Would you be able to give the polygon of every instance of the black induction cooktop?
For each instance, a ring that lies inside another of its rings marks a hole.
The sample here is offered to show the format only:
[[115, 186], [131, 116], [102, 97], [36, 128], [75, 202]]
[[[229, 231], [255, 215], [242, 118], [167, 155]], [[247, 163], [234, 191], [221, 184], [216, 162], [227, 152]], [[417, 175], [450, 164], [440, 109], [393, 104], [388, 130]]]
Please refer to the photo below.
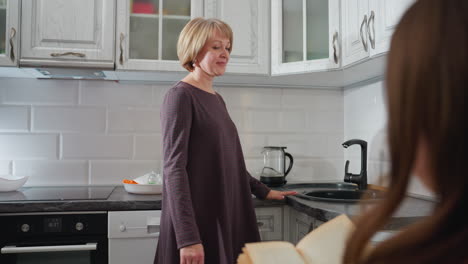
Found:
[[15, 201], [49, 201], [72, 200], [106, 200], [115, 188], [114, 186], [73, 186], [61, 187], [55, 186], [53, 187], [25, 187], [13, 192], [0, 192], [0, 202]]

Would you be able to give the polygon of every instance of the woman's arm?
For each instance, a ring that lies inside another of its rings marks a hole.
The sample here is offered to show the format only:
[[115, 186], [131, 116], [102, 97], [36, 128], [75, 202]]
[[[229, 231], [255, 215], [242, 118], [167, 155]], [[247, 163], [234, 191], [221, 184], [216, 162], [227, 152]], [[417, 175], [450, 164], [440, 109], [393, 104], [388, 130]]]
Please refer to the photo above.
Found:
[[253, 194], [258, 198], [264, 200], [262, 199], [266, 199], [267, 195], [272, 190], [255, 178], [251, 176], [249, 172], [247, 172], [248, 178], [249, 176], [249, 182], [252, 195]]
[[163, 143], [163, 150], [164, 164], [163, 169], [164, 181], [166, 192], [163, 198], [168, 200], [169, 208], [163, 208], [169, 211], [175, 230], [177, 245], [179, 249], [186, 246], [201, 243], [198, 227], [196, 224], [195, 213], [192, 204], [191, 194], [189, 186], [188, 174], [186, 170], [188, 150], [192, 118], [192, 107], [190, 95], [186, 93], [183, 89], [175, 87], [170, 90], [166, 95], [161, 110], [161, 120]]

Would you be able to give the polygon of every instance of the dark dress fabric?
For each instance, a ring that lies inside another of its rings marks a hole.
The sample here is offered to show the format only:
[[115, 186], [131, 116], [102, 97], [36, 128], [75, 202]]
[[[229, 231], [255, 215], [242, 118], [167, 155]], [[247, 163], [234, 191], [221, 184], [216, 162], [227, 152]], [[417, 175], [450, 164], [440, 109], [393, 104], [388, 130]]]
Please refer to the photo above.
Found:
[[209, 93], [184, 82], [179, 82], [167, 92], [161, 110], [161, 119], [163, 138], [163, 149], [164, 163], [163, 170], [164, 180], [162, 206], [161, 229], [154, 263], [163, 264], [180, 264], [179, 248], [198, 243], [203, 243], [206, 264], [230, 264], [235, 262], [245, 243], [260, 241], [251, 193], [263, 200], [270, 190], [247, 172], [236, 127], [230, 118], [223, 100], [219, 94]]

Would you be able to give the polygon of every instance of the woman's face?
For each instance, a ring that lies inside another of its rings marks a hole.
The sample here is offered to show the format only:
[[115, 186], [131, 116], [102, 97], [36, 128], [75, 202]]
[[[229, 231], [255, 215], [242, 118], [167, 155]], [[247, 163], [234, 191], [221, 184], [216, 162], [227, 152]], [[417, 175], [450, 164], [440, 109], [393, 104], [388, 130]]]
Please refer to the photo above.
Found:
[[216, 30], [213, 35], [208, 39], [201, 51], [197, 56], [197, 60], [194, 65], [199, 68], [204, 72], [209, 75], [213, 77], [223, 75], [230, 57], [231, 44], [228, 38]]

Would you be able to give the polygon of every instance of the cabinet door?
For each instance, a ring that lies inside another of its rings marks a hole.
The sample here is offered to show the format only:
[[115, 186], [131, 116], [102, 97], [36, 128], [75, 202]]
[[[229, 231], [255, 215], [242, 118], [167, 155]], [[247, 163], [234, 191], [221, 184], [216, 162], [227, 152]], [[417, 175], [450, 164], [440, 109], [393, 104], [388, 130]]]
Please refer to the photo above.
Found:
[[315, 228], [314, 223], [314, 218], [298, 211], [294, 209], [291, 209], [290, 212], [290, 237], [289, 241], [293, 243], [293, 244], [297, 244], [302, 238]]
[[234, 33], [233, 46], [230, 61], [227, 68], [228, 73], [268, 74], [269, 74], [269, 29], [269, 0], [207, 0], [205, 3], [205, 17], [212, 18], [218, 18], [224, 21], [230, 25]]
[[275, 240], [283, 240], [282, 232], [283, 234], [282, 225], [282, 215], [283, 215], [281, 207], [265, 207], [263, 208], [255, 208], [257, 219], [257, 223], [262, 241]]
[[343, 65], [344, 66], [360, 61], [365, 58], [369, 57], [369, 52], [370, 44], [368, 38], [368, 21], [369, 17], [368, 12], [369, 8], [368, 3], [369, 0], [341, 0], [342, 7], [341, 11], [343, 20], [342, 23]]
[[101, 67], [114, 68], [114, 28], [115, 0], [23, 0], [22, 5], [21, 64], [26, 65], [76, 66], [85, 67]]
[[335, 0], [319, 0], [315, 1], [301, 0], [274, 0], [272, 3], [272, 16], [271, 20], [272, 36], [272, 74], [277, 75], [289, 73], [295, 73], [319, 71], [337, 68], [340, 66], [340, 58], [339, 1]]
[[390, 46], [391, 38], [396, 26], [404, 13], [415, 0], [372, 0], [368, 2], [370, 6], [369, 19], [369, 34], [370, 50], [371, 56], [383, 53], [388, 51]]
[[19, 14], [20, 0], [0, 0], [0, 66], [17, 66], [18, 64], [19, 48], [19, 29], [20, 31], [19, 22]]
[[153, 263], [159, 236], [159, 230], [161, 211], [117, 211], [108, 213], [109, 263], [110, 264], [148, 263]]
[[203, 0], [117, 0], [116, 57], [116, 68], [126, 70], [180, 71], [186, 71], [179, 63], [177, 55], [177, 43], [180, 32], [183, 28], [192, 18], [202, 16], [203, 12]]

